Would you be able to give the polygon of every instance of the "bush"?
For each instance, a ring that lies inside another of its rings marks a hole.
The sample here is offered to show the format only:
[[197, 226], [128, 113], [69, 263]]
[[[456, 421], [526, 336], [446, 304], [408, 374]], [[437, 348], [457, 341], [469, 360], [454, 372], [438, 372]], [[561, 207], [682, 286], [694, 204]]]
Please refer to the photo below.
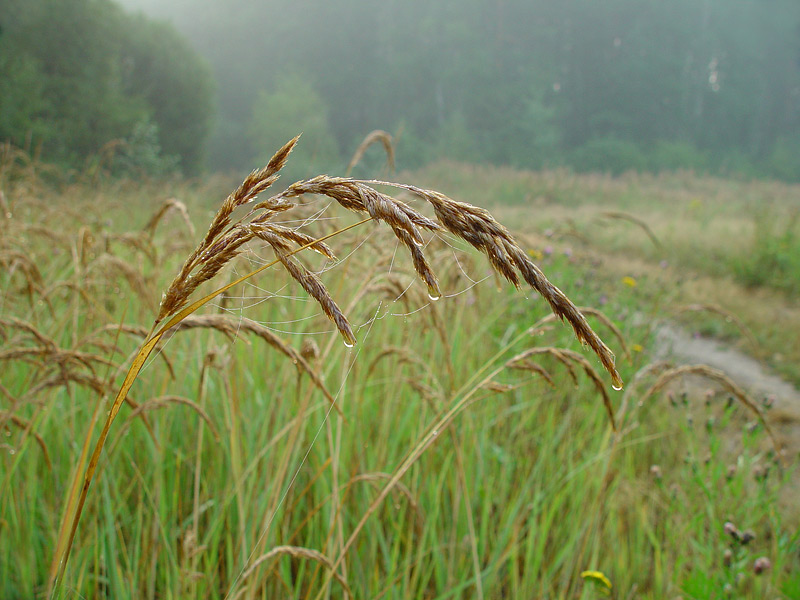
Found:
[[145, 176], [158, 177], [178, 172], [181, 158], [177, 155], [165, 155], [162, 151], [159, 141], [159, 133], [157, 125], [148, 120], [143, 120], [136, 124], [131, 134], [121, 145], [118, 154], [114, 159], [112, 171], [115, 175], [131, 177]]
[[720, 156], [715, 165], [715, 172], [722, 176], [729, 177], [735, 177], [747, 179], [756, 179], [763, 176], [762, 170], [757, 167], [752, 158], [740, 150], [733, 149], [728, 152]]
[[708, 156], [690, 143], [671, 141], [658, 141], [650, 151], [649, 162], [650, 169], [656, 172], [663, 171], [690, 170], [701, 172], [708, 170]]
[[641, 149], [635, 143], [611, 137], [604, 137], [591, 140], [572, 152], [570, 162], [575, 169], [580, 172], [603, 172], [618, 175], [630, 170], [642, 171], [647, 169], [647, 160]]
[[[743, 262], [735, 267], [735, 271], [740, 280], [747, 285], [771, 287], [785, 291], [793, 295], [800, 295], [800, 232], [798, 232], [798, 219], [800, 213], [796, 213], [788, 220], [772, 214], [761, 213], [757, 218], [754, 243], [751, 252]], [[784, 227], [776, 226], [775, 223], [785, 223]]]
[[770, 176], [787, 181], [800, 181], [800, 139], [796, 138], [793, 139], [784, 137], [778, 140], [767, 162], [765, 169]]

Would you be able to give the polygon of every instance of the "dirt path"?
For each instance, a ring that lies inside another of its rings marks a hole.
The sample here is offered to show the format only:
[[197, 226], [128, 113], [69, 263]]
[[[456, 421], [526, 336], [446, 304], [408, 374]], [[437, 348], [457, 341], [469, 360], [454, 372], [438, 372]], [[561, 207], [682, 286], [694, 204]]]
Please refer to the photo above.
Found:
[[790, 383], [771, 373], [758, 361], [735, 349], [729, 347], [717, 340], [693, 336], [673, 323], [663, 323], [656, 329], [656, 358], [667, 359], [683, 364], [705, 364], [722, 371], [751, 394], [752, 398], [759, 403], [763, 398], [771, 398], [774, 402], [773, 408], [767, 413], [767, 419], [784, 445], [791, 460], [796, 458], [800, 449], [800, 391]]

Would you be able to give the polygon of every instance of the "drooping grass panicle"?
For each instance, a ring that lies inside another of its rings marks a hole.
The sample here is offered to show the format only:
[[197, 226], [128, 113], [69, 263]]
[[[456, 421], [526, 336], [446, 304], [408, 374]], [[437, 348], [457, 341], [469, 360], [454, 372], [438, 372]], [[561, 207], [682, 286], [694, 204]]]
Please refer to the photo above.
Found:
[[421, 244], [423, 240], [418, 228], [436, 231], [442, 228], [438, 224], [403, 202], [380, 192], [369, 186], [369, 182], [323, 175], [293, 184], [281, 195], [286, 198], [307, 194], [323, 195], [335, 200], [346, 209], [360, 213], [368, 213], [373, 219], [384, 222], [394, 229], [400, 228], [408, 232], [416, 242]]
[[[614, 366], [614, 355], [594, 332], [578, 309], [559, 289], [552, 285], [516, 242], [508, 230], [483, 209], [452, 200], [440, 193], [406, 185], [321, 176], [292, 184], [285, 191], [259, 203], [251, 204], [275, 182], [298, 138], [294, 138], [278, 151], [264, 168], [253, 172], [225, 200], [213, 219], [204, 238], [190, 254], [164, 294], [153, 329], [138, 350], [107, 414], [90, 456], [88, 450], [94, 435], [94, 420], [89, 430], [59, 534], [50, 575], [50, 589], [56, 589], [63, 576], [85, 502], [112, 425], [124, 401], [138, 408], [128, 394], [151, 353], [158, 347], [164, 334], [212, 299], [278, 262], [319, 304], [349, 345], [355, 344], [356, 339], [349, 322], [317, 275], [308, 270], [293, 254], [310, 247], [330, 259], [334, 254], [323, 241], [365, 223], [364, 219], [319, 238], [270, 222], [274, 216], [303, 203], [299, 198], [305, 194], [323, 195], [334, 200], [344, 208], [388, 225], [398, 240], [409, 250], [415, 270], [427, 286], [432, 298], [440, 295], [438, 282], [424, 254], [425, 240], [421, 232], [436, 233], [446, 229], [488, 256], [493, 268], [517, 287], [523, 279], [548, 301], [554, 313], [571, 324], [578, 338], [593, 348], [619, 388], [623, 384]], [[189, 298], [200, 285], [216, 276], [220, 270], [242, 251], [244, 245], [256, 239], [266, 242], [276, 254], [276, 259], [190, 303]], [[388, 186], [408, 192], [432, 205], [436, 220], [428, 217], [405, 203], [377, 190], [374, 186]], [[475, 390], [464, 395], [439, 421], [443, 429], [468, 403]], [[427, 441], [415, 450], [390, 482], [391, 487], [432, 441]], [[599, 380], [588, 362], [571, 357], [564, 362], [581, 365], [597, 385]], [[235, 210], [250, 203], [252, 209], [234, 222], [233, 215]], [[319, 376], [306, 362], [304, 366], [318, 385], [322, 384]], [[342, 550], [348, 549], [363, 520]], [[304, 357], [290, 352], [297, 365]], [[611, 413], [607, 395], [603, 400]], [[491, 381], [491, 373], [484, 382]]]
[[[625, 355], [630, 359], [630, 351], [627, 346], [624, 335], [608, 316], [599, 310], [592, 307], [583, 306], [577, 307], [579, 312], [585, 316], [592, 316], [596, 318], [612, 332]], [[530, 329], [531, 333], [535, 333], [540, 327], [558, 318], [556, 314], [552, 313], [537, 321]]]
[[[592, 329], [584, 316], [559, 288], [553, 285], [519, 245], [508, 230], [485, 209], [451, 199], [440, 193], [408, 185], [371, 180], [365, 181], [322, 175], [292, 184], [283, 192], [253, 207], [247, 223], [239, 222], [231, 226], [230, 216], [234, 209], [252, 200], [272, 184], [296, 142], [296, 137], [281, 149], [264, 169], [253, 172], [226, 200], [213, 220], [205, 239], [190, 257], [164, 296], [158, 320], [174, 313], [186, 304], [189, 296], [200, 284], [216, 275], [223, 266], [238, 254], [242, 245], [256, 237], [266, 241], [275, 251], [278, 258], [291, 275], [319, 302], [324, 312], [336, 325], [349, 344], [354, 343], [351, 327], [321, 281], [290, 256], [289, 243], [308, 245], [330, 258], [333, 254], [327, 247], [314, 244], [312, 236], [269, 223], [273, 215], [291, 207], [293, 199], [309, 193], [329, 197], [350, 211], [369, 214], [371, 218], [389, 225], [400, 242], [409, 250], [415, 270], [427, 287], [432, 299], [441, 296], [439, 283], [424, 254], [421, 230], [436, 232], [444, 229], [461, 238], [487, 256], [493, 269], [518, 288], [524, 280], [548, 301], [554, 314], [571, 325], [577, 337], [595, 352], [612, 378], [615, 387], [622, 387], [622, 381], [615, 367], [613, 353]], [[405, 190], [429, 203], [437, 217], [434, 221], [405, 203], [375, 189], [376, 184]]]
[[331, 248], [323, 242], [317, 241], [314, 237], [294, 229], [275, 224], [270, 224], [266, 225], [259, 223], [254, 223], [250, 225], [250, 229], [257, 237], [261, 233], [272, 236], [276, 239], [293, 242], [299, 246], [306, 246], [331, 260], [336, 258]]
[[372, 130], [363, 140], [354, 153], [346, 170], [346, 175], [349, 176], [353, 169], [361, 160], [364, 154], [369, 147], [379, 141], [383, 146], [387, 156], [387, 162], [390, 172], [394, 171], [395, 165], [395, 156], [392, 136], [388, 132], [381, 130]]
[[445, 229], [464, 240], [487, 256], [493, 268], [516, 287], [520, 286], [520, 277], [546, 299], [555, 315], [570, 324], [579, 340], [588, 345], [597, 355], [612, 378], [615, 387], [622, 388], [623, 382], [615, 367], [614, 354], [592, 329], [583, 315], [564, 293], [549, 281], [541, 270], [528, 256], [503, 225], [496, 221], [487, 210], [461, 202], [455, 201], [440, 193], [409, 185], [367, 180], [367, 184], [387, 185], [407, 190], [427, 201], [432, 205], [438, 220]]
[[608, 218], [622, 220], [632, 223], [642, 229], [654, 245], [656, 249], [661, 250], [662, 246], [658, 238], [649, 226], [643, 219], [622, 211], [604, 211], [601, 216]]
[[691, 375], [699, 376], [715, 382], [740, 403], [755, 416], [764, 428], [771, 440], [772, 444], [779, 456], [783, 456], [781, 445], [758, 405], [750, 399], [746, 392], [728, 376], [720, 370], [702, 364], [698, 365], [685, 365], [669, 369], [661, 373], [653, 384], [642, 396], [642, 400], [646, 400], [663, 389], [672, 381]]
[[326, 316], [334, 323], [348, 345], [353, 346], [356, 342], [356, 337], [349, 322], [328, 291], [326, 287], [319, 278], [302, 265], [298, 260], [289, 254], [290, 248], [286, 241], [286, 237], [279, 232], [266, 227], [254, 227], [253, 232], [257, 237], [267, 242], [273, 249], [277, 257], [288, 272], [306, 291], [310, 295], [318, 302]]
[[[203, 240], [188, 257], [180, 271], [168, 288], [162, 299], [156, 323], [175, 313], [185, 306], [191, 293], [201, 284], [215, 276], [224, 265], [238, 254], [239, 248], [251, 238], [248, 231], [235, 228], [229, 232], [232, 214], [237, 208], [255, 200], [257, 196], [277, 181], [281, 170], [300, 136], [297, 136], [284, 145], [272, 158], [264, 168], [252, 172], [233, 193], [227, 197], [213, 219]], [[201, 265], [200, 269], [193, 273]]]
[[519, 354], [507, 361], [506, 366], [510, 368], [526, 370], [538, 373], [548, 381], [553, 382], [549, 375], [529, 360], [532, 356], [543, 355], [548, 355], [552, 356], [566, 367], [573, 380], [577, 386], [577, 377], [574, 366], [580, 367], [592, 381], [600, 394], [612, 425], [616, 429], [614, 410], [604, 384], [598, 373], [592, 366], [581, 354], [565, 348], [541, 347], [534, 347]]
[[[240, 585], [248, 580], [257, 570], [259, 566], [275, 558], [286, 555], [296, 559], [304, 559], [313, 561], [323, 566], [329, 570], [333, 579], [339, 583], [349, 598], [354, 596], [345, 578], [334, 568], [333, 563], [330, 559], [319, 551], [307, 548], [295, 546], [278, 546], [254, 560], [250, 566], [241, 576]], [[236, 600], [244, 594], [238, 594], [235, 598]]]
[[175, 211], [179, 213], [189, 232], [193, 238], [196, 232], [189, 216], [188, 210], [185, 204], [176, 198], [170, 198], [164, 201], [142, 230], [151, 238], [158, 225], [169, 212]]

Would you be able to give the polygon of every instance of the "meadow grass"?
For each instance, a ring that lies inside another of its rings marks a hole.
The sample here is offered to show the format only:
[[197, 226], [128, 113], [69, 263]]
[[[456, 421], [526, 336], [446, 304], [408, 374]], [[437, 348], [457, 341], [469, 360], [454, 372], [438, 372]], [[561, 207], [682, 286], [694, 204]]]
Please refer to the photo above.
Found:
[[[795, 340], [800, 327], [800, 312], [797, 308], [797, 283], [800, 279], [797, 214], [800, 209], [800, 186], [777, 182], [747, 181], [695, 176], [687, 172], [656, 175], [630, 173], [617, 178], [599, 174], [577, 175], [567, 171], [529, 172], [440, 162], [414, 174], [400, 174], [470, 202], [482, 202], [506, 221], [518, 223], [517, 234], [530, 233], [530, 245], [541, 251], [548, 247], [596, 257], [603, 264], [593, 271], [612, 282], [629, 275], [653, 294], [660, 294], [664, 312], [689, 304], [709, 304], [723, 307], [755, 332], [759, 345], [746, 349], [773, 368], [800, 386], [800, 349]], [[737, 327], [711, 314], [685, 313], [676, 317], [692, 329], [746, 345]]]
[[[59, 596], [98, 598], [342, 598], [603, 597], [604, 585], [582, 572], [599, 571], [612, 582], [612, 597], [799, 597], [797, 512], [780, 501], [788, 471], [779, 466], [762, 428], [745, 407], [709, 380], [705, 395], [679, 383], [647, 399], [660, 371], [646, 355], [652, 341], [649, 320], [663, 313], [664, 299], [601, 269], [598, 252], [542, 255], [540, 262], [578, 305], [597, 306], [600, 296], [610, 297], [603, 308], [630, 348], [629, 359], [618, 350], [618, 365], [628, 385], [622, 393], [608, 390], [620, 433], [613, 432], [591, 373], [602, 368], [534, 292], [518, 293], [492, 276], [485, 258], [452, 236], [434, 237], [424, 245], [444, 297], [435, 303], [391, 233], [367, 225], [367, 234], [342, 235], [335, 248], [342, 262], [321, 277], [351, 323], [359, 344], [349, 349], [304, 286], [277, 265], [214, 302], [208, 314], [230, 321], [173, 333], [146, 365], [114, 427], [85, 506]], [[0, 495], [0, 596], [12, 598], [44, 594], [63, 510], [88, 423], [102, 415], [155, 314], [153, 303], [196, 242], [177, 208], [148, 230], [148, 223], [170, 197], [180, 198], [199, 232], [208, 223], [206, 189], [177, 182], [169, 190], [125, 185], [53, 188], [16, 169], [0, 177], [8, 209], [3, 231], [3, 255], [26, 254], [2, 274], [2, 485]], [[221, 277], [230, 279], [272, 259], [257, 247], [230, 261]], [[611, 329], [587, 310], [592, 325], [615, 349], [621, 346]], [[756, 538], [746, 543], [724, 529], [727, 521]], [[311, 198], [303, 215], [316, 215], [327, 204]], [[312, 272], [325, 270], [326, 258], [303, 259]], [[757, 576], [752, 567], [763, 556], [772, 568]], [[291, 350], [280, 350], [259, 327], [264, 327]], [[544, 247], [533, 242], [522, 248], [536, 256]], [[329, 227], [353, 222], [339, 213]], [[397, 486], [386, 486], [408, 464]], [[322, 388], [337, 399], [335, 411]]]

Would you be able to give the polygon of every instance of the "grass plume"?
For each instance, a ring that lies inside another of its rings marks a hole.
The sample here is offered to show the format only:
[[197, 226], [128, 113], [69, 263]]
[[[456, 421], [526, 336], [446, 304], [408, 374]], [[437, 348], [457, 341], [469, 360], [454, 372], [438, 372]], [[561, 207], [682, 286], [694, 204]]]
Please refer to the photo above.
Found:
[[[547, 300], [554, 314], [571, 325], [578, 339], [593, 350], [611, 376], [615, 387], [622, 387], [622, 381], [614, 365], [614, 355], [591, 328], [585, 318], [567, 296], [551, 283], [507, 230], [484, 209], [453, 200], [437, 192], [403, 184], [321, 176], [292, 184], [283, 192], [255, 204], [257, 197], [274, 184], [297, 141], [296, 137], [283, 146], [263, 169], [254, 171], [224, 201], [212, 220], [203, 239], [190, 254], [164, 294], [151, 333], [140, 348], [111, 407], [79, 485], [80, 468], [76, 469], [72, 497], [77, 497], [74, 510], [67, 510], [61, 526], [50, 578], [51, 590], [57, 590], [63, 576], [88, 492], [112, 423], [145, 362], [166, 332], [177, 326], [199, 308], [218, 295], [275, 263], [269, 263], [190, 304], [190, 298], [200, 285], [214, 278], [249, 242], [259, 239], [271, 246], [283, 267], [315, 299], [349, 345], [355, 344], [356, 339], [348, 321], [319, 278], [298, 262], [294, 255], [308, 247], [330, 258], [334, 255], [324, 241], [271, 222], [274, 217], [292, 208], [303, 195], [314, 194], [330, 198], [346, 209], [367, 216], [370, 220], [385, 223], [410, 253], [415, 270], [427, 287], [432, 298], [442, 296], [437, 280], [425, 258], [423, 232], [449, 231], [486, 255], [492, 267], [517, 288], [525, 281]], [[404, 202], [377, 190], [378, 185], [407, 191], [427, 202], [433, 209], [436, 219], [431, 219]], [[570, 354], [570, 360], [578, 362], [597, 384], [600, 378], [584, 358]], [[460, 405], [450, 411], [441, 422], [443, 428], [465, 406], [469, 393]], [[233, 220], [235, 209], [255, 203], [241, 219]], [[424, 442], [409, 458], [408, 468], [429, 444]], [[604, 394], [604, 402], [613, 420], [609, 398]], [[332, 568], [334, 578], [342, 555]], [[346, 547], [352, 543], [357, 530], [349, 538]], [[93, 433], [91, 429], [87, 434], [87, 444]], [[331, 238], [344, 229], [324, 237]]]

